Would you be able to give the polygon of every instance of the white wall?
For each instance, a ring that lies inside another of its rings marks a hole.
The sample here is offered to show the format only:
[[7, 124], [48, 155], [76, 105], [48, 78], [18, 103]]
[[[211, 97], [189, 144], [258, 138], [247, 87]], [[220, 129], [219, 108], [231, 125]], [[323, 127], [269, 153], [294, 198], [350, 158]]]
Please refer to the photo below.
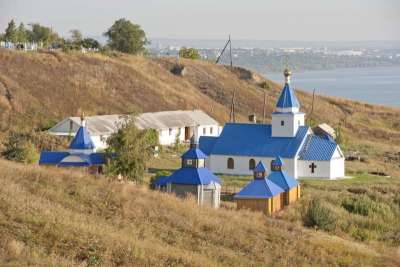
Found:
[[[210, 155], [209, 160], [205, 162], [207, 166], [212, 172], [233, 175], [253, 175], [253, 171], [249, 169], [249, 160], [254, 159], [257, 165], [260, 160], [262, 161], [267, 169], [267, 174], [270, 174], [270, 169], [271, 161], [276, 158], [249, 157], [237, 156], [213, 155]], [[294, 159], [290, 159], [284, 158], [283, 160], [285, 164], [283, 169], [290, 175], [295, 178], [297, 178], [297, 172], [295, 167], [296, 163]], [[227, 169], [227, 161], [230, 157], [234, 159], [234, 169]]]
[[[298, 177], [307, 178], [331, 178], [330, 175], [330, 161], [308, 161], [298, 160]], [[311, 168], [309, 167], [313, 162], [316, 166], [314, 173], [311, 172]]]
[[[176, 140], [176, 138], [178, 135], [180, 143], [185, 141], [185, 127], [180, 127], [182, 128], [177, 128], [163, 129], [158, 131], [159, 133], [159, 141], [160, 145], [171, 145], [175, 144]], [[194, 127], [193, 133], [197, 136], [198, 139], [201, 136], [219, 136], [221, 129], [219, 125], [200, 125], [202, 126]], [[205, 135], [204, 132], [204, 128], [205, 130]]]
[[[275, 137], [294, 137], [297, 133], [299, 126], [303, 126], [304, 124], [304, 113], [274, 113], [276, 114], [272, 114], [272, 136]], [[282, 120], [284, 123], [283, 127], [281, 124]]]

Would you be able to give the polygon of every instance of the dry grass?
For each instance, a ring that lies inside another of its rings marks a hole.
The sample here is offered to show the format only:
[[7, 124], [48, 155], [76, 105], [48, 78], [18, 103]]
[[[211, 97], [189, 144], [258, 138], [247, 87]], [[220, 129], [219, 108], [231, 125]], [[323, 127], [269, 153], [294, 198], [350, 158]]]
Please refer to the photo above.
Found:
[[97, 266], [164, 266], [168, 265], [195, 266], [289, 266], [298, 265], [325, 266], [329, 265], [352, 266], [392, 266], [400, 264], [396, 258], [396, 250], [372, 245], [367, 245], [303, 228], [298, 224], [245, 211], [217, 210], [197, 207], [194, 202], [181, 200], [169, 195], [128, 184], [119, 184], [103, 179], [97, 179], [79, 173], [20, 165], [0, 160], [0, 265], [5, 266], [25, 265], [46, 266]]

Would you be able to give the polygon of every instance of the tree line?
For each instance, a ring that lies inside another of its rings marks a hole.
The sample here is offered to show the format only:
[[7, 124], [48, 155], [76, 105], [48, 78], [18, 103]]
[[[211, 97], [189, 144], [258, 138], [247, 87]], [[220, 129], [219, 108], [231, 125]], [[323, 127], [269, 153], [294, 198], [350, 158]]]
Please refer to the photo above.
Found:
[[[146, 47], [149, 43], [145, 32], [140, 25], [134, 23], [126, 19], [122, 18], [115, 21], [113, 25], [103, 34], [107, 38], [107, 42], [104, 46], [94, 38], [86, 37], [77, 29], [71, 29], [69, 38], [63, 38], [51, 28], [37, 23], [30, 23], [27, 28], [22, 22], [17, 26], [13, 18], [8, 24], [4, 33], [0, 33], [0, 41], [4, 41], [11, 42], [15, 44], [22, 44], [29, 42], [42, 44], [44, 48], [57, 49], [61, 49], [65, 51], [78, 50], [82, 48], [90, 49], [94, 49], [102, 51], [107, 51], [111, 50], [131, 54], [141, 54], [146, 53]], [[179, 56], [183, 58], [194, 59], [199, 59], [200, 55], [196, 49], [183, 47], [179, 52]]]

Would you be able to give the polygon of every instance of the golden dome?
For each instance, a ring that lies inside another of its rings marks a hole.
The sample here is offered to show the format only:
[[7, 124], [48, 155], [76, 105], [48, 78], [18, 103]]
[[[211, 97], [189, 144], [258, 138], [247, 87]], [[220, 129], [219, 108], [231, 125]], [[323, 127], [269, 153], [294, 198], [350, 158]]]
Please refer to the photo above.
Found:
[[286, 68], [283, 73], [285, 77], [291, 76], [292, 73], [291, 73], [290, 69]]

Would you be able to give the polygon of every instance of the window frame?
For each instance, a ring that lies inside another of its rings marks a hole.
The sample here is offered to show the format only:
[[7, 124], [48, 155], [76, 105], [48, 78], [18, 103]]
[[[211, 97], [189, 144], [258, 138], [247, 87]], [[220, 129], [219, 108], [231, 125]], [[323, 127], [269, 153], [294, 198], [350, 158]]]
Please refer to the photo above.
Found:
[[233, 170], [235, 167], [235, 163], [233, 158], [231, 157], [227, 159], [227, 169], [229, 169]]

